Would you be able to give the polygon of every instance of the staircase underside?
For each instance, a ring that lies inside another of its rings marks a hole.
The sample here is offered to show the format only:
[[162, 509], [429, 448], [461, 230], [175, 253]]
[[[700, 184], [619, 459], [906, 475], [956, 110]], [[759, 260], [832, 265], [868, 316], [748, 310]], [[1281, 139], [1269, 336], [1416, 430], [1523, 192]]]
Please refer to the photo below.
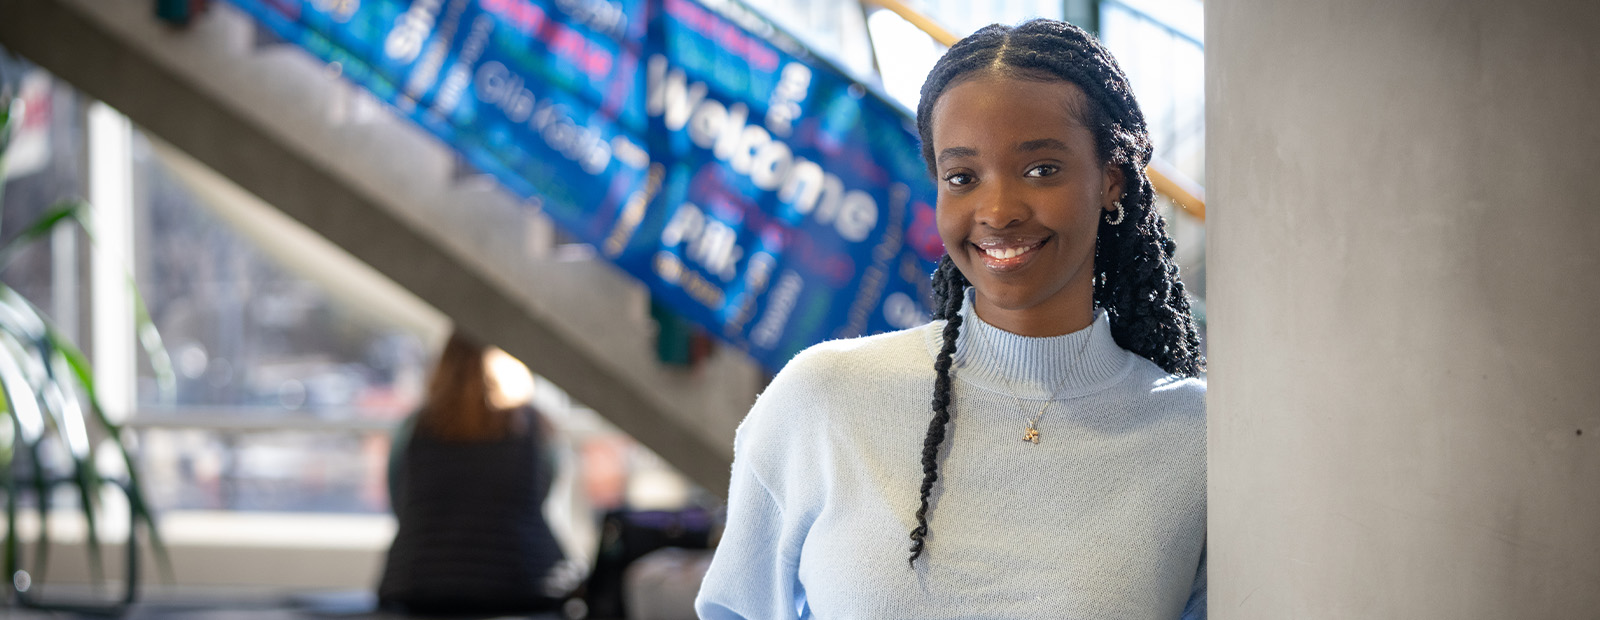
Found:
[[658, 363], [643, 287], [610, 265], [594, 259], [566, 260], [551, 252], [548, 220], [480, 175], [463, 175], [455, 155], [439, 141], [382, 109], [351, 104], [364, 96], [310, 56], [286, 45], [257, 46], [254, 24], [228, 5], [215, 4], [189, 28], [178, 30], [156, 20], [148, 0], [15, 0], [0, 2], [0, 44], [124, 113], [147, 133], [175, 146], [338, 245], [447, 315], [460, 329], [503, 348], [654, 451], [713, 494], [725, 493], [732, 455], [732, 433], [754, 399], [762, 374], [746, 355], [724, 348], [690, 372]]

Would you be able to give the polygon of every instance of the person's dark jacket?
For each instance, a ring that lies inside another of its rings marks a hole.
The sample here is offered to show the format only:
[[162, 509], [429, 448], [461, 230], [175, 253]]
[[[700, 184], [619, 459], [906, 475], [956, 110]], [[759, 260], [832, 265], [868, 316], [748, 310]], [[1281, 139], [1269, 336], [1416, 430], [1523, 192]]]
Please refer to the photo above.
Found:
[[396, 440], [397, 455], [391, 459], [391, 501], [399, 526], [388, 555], [378, 594], [382, 607], [418, 613], [473, 613], [514, 614], [551, 610], [560, 602], [545, 590], [547, 577], [563, 556], [541, 510], [555, 474], [536, 424], [529, 424], [530, 432], [496, 441], [446, 442], [417, 433]]

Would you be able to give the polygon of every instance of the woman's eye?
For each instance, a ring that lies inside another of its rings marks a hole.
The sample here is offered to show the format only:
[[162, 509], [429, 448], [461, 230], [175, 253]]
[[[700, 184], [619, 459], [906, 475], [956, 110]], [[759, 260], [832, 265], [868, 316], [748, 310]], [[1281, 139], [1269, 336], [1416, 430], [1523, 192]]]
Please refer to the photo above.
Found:
[[1059, 171], [1058, 166], [1047, 164], [1034, 167], [1027, 172], [1025, 176], [1032, 177], [1043, 177], [1052, 175]]
[[953, 186], [962, 186], [970, 184], [973, 180], [972, 175], [964, 173], [954, 173], [946, 176], [945, 179], [946, 183]]

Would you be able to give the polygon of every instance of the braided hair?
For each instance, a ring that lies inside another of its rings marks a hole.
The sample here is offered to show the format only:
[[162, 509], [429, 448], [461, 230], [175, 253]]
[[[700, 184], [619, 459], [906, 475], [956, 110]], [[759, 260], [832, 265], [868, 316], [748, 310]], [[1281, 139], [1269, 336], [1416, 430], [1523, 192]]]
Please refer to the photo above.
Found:
[[[923, 86], [916, 116], [924, 159], [931, 175], [936, 173], [932, 132], [933, 108], [942, 94], [959, 81], [983, 75], [1000, 75], [1020, 79], [1046, 81], [1065, 80], [1081, 88], [1086, 100], [1077, 112], [1094, 137], [1097, 158], [1104, 165], [1117, 165], [1127, 182], [1121, 200], [1127, 219], [1116, 226], [1099, 217], [1094, 263], [1094, 303], [1108, 312], [1111, 334], [1119, 346], [1148, 359], [1169, 373], [1193, 377], [1205, 369], [1196, 326], [1174, 257], [1176, 245], [1166, 232], [1164, 219], [1153, 206], [1154, 190], [1145, 170], [1153, 153], [1145, 119], [1132, 93], [1131, 85], [1111, 55], [1093, 36], [1070, 24], [1039, 18], [1016, 27], [992, 24], [959, 41], [935, 64]], [[932, 277], [937, 319], [945, 320], [942, 349], [936, 359], [933, 415], [924, 441], [918, 524], [911, 532], [910, 563], [924, 551], [930, 495], [938, 476], [938, 453], [951, 418], [951, 369], [962, 320], [960, 312], [970, 283], [946, 254]]]

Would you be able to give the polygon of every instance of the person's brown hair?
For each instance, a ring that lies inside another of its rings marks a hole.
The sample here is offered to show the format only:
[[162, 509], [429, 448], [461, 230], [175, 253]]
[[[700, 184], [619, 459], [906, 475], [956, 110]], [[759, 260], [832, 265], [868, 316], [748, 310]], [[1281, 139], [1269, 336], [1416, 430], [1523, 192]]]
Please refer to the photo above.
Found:
[[489, 382], [485, 360], [486, 347], [456, 331], [450, 337], [440, 355], [429, 384], [426, 399], [416, 421], [416, 432], [447, 441], [491, 441], [521, 434], [527, 430], [527, 419], [515, 409], [496, 409], [489, 398]]

